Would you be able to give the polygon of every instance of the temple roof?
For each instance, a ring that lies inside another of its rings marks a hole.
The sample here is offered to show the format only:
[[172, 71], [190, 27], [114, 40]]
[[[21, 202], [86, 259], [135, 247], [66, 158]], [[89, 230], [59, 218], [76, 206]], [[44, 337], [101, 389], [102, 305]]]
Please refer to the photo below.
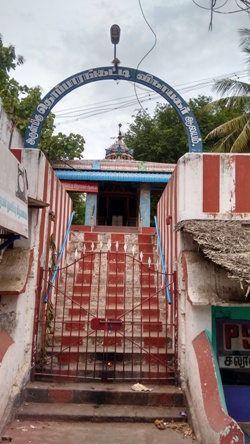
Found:
[[131, 182], [158, 183], [162, 183], [166, 184], [170, 180], [171, 174], [166, 172], [162, 173], [135, 172], [105, 171], [85, 171], [63, 170], [55, 170], [57, 177], [61, 180], [68, 180], [83, 181], [87, 180], [94, 181], [108, 181]]
[[106, 171], [113, 172], [111, 171], [130, 172], [161, 173], [172, 173], [174, 170], [176, 165], [174, 164], [151, 162], [146, 162], [131, 160], [130, 161], [124, 160], [112, 160], [108, 159], [102, 160], [65, 160], [61, 159], [53, 163], [53, 169], [56, 170], [84, 171]]

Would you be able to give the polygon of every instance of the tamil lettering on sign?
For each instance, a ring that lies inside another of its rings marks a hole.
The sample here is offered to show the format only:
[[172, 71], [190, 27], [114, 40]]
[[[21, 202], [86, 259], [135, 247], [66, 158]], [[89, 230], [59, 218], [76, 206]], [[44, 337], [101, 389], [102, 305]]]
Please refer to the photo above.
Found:
[[48, 115], [54, 106], [67, 94], [77, 88], [89, 83], [102, 80], [123, 80], [131, 82], [139, 83], [153, 90], [163, 97], [178, 113], [185, 127], [189, 145], [189, 152], [202, 152], [202, 141], [200, 131], [194, 115], [182, 97], [171, 87], [160, 79], [148, 73], [136, 69], [125, 67], [114, 67], [103, 67], [87, 70], [76, 74], [64, 80], [53, 88], [40, 102], [34, 112], [27, 127], [25, 137], [25, 148], [37, 148], [42, 127]]
[[0, 152], [0, 164], [5, 166], [1, 169], [0, 180], [0, 227], [16, 234], [20, 234], [24, 237], [28, 238], [28, 215], [27, 192], [27, 181], [26, 172], [22, 166], [8, 149], [2, 149]]
[[217, 328], [216, 332], [217, 338], [217, 350], [220, 369], [250, 369], [250, 320], [239, 320], [217, 319]]
[[62, 180], [61, 179], [62, 184], [67, 191], [72, 191], [84, 193], [98, 193], [98, 183], [94, 182], [72, 181]]

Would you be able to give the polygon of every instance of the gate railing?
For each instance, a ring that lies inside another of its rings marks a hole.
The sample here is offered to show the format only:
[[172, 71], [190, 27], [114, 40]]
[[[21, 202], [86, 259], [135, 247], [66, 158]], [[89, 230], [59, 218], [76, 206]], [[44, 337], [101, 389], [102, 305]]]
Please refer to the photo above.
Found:
[[[33, 376], [70, 378], [76, 380], [92, 378], [97, 379], [130, 379], [160, 380], [173, 379], [174, 370], [173, 341], [171, 334], [175, 327], [173, 318], [166, 303], [164, 279], [163, 273], [158, 270], [156, 265], [146, 258], [143, 264], [143, 255], [139, 255], [140, 260], [134, 257], [134, 253], [130, 254], [120, 251], [120, 247], [116, 243], [114, 252], [111, 244], [107, 245], [108, 251], [103, 251], [86, 253], [84, 248], [81, 258], [60, 270], [63, 277], [62, 282], [55, 280], [53, 284], [53, 302], [47, 304], [44, 313], [37, 311], [37, 325], [32, 365], [33, 369]], [[50, 289], [51, 283], [48, 271], [42, 271], [40, 288], [46, 284]]]

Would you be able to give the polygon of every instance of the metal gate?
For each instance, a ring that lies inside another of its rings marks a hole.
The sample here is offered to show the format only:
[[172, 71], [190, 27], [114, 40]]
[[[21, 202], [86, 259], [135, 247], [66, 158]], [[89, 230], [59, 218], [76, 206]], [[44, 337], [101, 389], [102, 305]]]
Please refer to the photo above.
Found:
[[[87, 254], [83, 252], [80, 258], [60, 270], [52, 288], [50, 279], [51, 275], [50, 271], [41, 270], [40, 285], [36, 307], [32, 370], [33, 378], [61, 381], [102, 380], [176, 381], [176, 355], [177, 335], [175, 322], [176, 302], [174, 287], [174, 276], [169, 276], [169, 288], [173, 297], [172, 305], [167, 304], [166, 295], [165, 277], [158, 269], [158, 263], [154, 264], [146, 253], [142, 254], [137, 259], [134, 250], [129, 254], [116, 244], [115, 251], [92, 251]], [[44, 294], [49, 293], [48, 304], [43, 303]]]

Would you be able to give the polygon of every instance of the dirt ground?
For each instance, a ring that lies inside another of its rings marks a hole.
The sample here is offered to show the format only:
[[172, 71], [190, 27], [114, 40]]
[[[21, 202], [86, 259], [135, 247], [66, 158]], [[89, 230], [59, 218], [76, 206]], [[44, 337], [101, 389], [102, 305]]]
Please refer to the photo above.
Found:
[[74, 422], [58, 422], [22, 421], [14, 420], [4, 432], [1, 443], [11, 442], [14, 444], [61, 444], [65, 443], [70, 444], [84, 443], [93, 444], [180, 444], [189, 444], [194, 443], [195, 439], [187, 423], [167, 423], [165, 429], [159, 430], [154, 424], [142, 423], [106, 423], [86, 422], [82, 423]]

